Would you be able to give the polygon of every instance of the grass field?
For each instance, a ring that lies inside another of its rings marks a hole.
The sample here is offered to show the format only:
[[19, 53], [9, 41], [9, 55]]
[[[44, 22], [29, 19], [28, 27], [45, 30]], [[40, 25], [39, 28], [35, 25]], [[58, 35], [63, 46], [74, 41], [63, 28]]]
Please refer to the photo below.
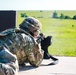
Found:
[[[76, 56], [76, 20], [75, 20], [68, 19], [70, 20], [61, 19], [63, 20], [59, 19], [55, 19], [51, 18], [54, 11], [41, 11], [43, 12], [37, 11], [18, 11], [17, 14], [18, 12], [17, 17], [17, 23], [18, 25], [22, 22], [24, 18], [21, 18], [20, 13], [25, 13], [29, 16], [33, 16], [39, 19], [41, 22], [43, 26], [42, 27], [42, 31], [40, 32], [43, 32], [46, 36], [50, 35], [53, 36], [52, 41], [53, 41], [51, 47], [50, 45], [49, 50], [50, 54], [60, 56]], [[74, 17], [72, 16], [76, 15], [76, 11], [59, 11], [57, 10], [58, 15], [59, 17], [62, 12], [64, 15], [69, 15], [67, 16]], [[74, 27], [71, 26], [74, 25]], [[42, 17], [44, 18], [39, 18]]]

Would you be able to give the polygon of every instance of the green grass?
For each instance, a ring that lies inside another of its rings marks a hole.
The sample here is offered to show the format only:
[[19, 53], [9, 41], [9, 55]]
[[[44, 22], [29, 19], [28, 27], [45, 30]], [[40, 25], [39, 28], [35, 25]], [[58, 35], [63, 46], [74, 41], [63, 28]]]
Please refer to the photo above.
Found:
[[[22, 12], [27, 14], [29, 16], [33, 16], [39, 19], [40, 20], [42, 24], [42, 28], [41, 32], [43, 32], [46, 36], [51, 35], [53, 36], [52, 41], [53, 41], [51, 46], [49, 47], [49, 51], [52, 55], [65, 56], [76, 56], [76, 20], [68, 20], [62, 19], [64, 20], [56, 19], [51, 18], [54, 11], [42, 11], [44, 12], [36, 11], [18, 11], [17, 19], [17, 23], [18, 25], [22, 22], [24, 18], [22, 18], [20, 17], [20, 13], [22, 13]], [[64, 15], [67, 15], [71, 17], [73, 17], [76, 13], [76, 11], [57, 11], [57, 12], [59, 16], [62, 12]], [[39, 17], [43, 16], [42, 17], [44, 18], [38, 18]], [[74, 27], [71, 26], [74, 25]]]

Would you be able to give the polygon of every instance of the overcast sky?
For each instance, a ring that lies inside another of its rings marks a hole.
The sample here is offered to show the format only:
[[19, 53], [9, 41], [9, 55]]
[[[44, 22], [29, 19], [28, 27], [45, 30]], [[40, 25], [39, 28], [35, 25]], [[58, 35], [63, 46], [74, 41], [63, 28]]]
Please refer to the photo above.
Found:
[[76, 0], [0, 0], [0, 10], [76, 10]]

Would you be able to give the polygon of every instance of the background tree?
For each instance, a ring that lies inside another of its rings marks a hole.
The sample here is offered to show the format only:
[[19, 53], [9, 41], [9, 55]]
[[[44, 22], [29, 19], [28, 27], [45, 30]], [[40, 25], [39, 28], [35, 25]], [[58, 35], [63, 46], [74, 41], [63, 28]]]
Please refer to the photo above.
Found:
[[64, 19], [71, 19], [71, 17], [66, 15]]
[[61, 13], [60, 18], [60, 19], [64, 19], [65, 17], [63, 13]]
[[25, 13], [21, 13], [21, 15], [20, 13], [21, 17], [27, 17], [29, 16]]
[[73, 18], [74, 19], [76, 20], [76, 15], [74, 15]]
[[56, 11], [54, 12], [52, 17], [55, 18], [59, 18], [57, 16], [57, 12]]

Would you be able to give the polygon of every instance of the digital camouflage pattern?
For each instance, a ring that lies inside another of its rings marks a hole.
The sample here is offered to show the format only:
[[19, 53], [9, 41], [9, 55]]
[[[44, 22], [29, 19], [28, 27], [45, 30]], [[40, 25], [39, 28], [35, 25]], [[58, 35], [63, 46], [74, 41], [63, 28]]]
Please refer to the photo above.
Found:
[[4, 30], [6, 31], [1, 32], [0, 37], [0, 46], [4, 46], [6, 48], [11, 52], [16, 55], [18, 60], [19, 64], [24, 64], [27, 60], [31, 65], [35, 66], [39, 66], [41, 63], [43, 59], [43, 51], [42, 51], [40, 46], [34, 39], [31, 35], [24, 31], [19, 29], [7, 29], [9, 30]]

